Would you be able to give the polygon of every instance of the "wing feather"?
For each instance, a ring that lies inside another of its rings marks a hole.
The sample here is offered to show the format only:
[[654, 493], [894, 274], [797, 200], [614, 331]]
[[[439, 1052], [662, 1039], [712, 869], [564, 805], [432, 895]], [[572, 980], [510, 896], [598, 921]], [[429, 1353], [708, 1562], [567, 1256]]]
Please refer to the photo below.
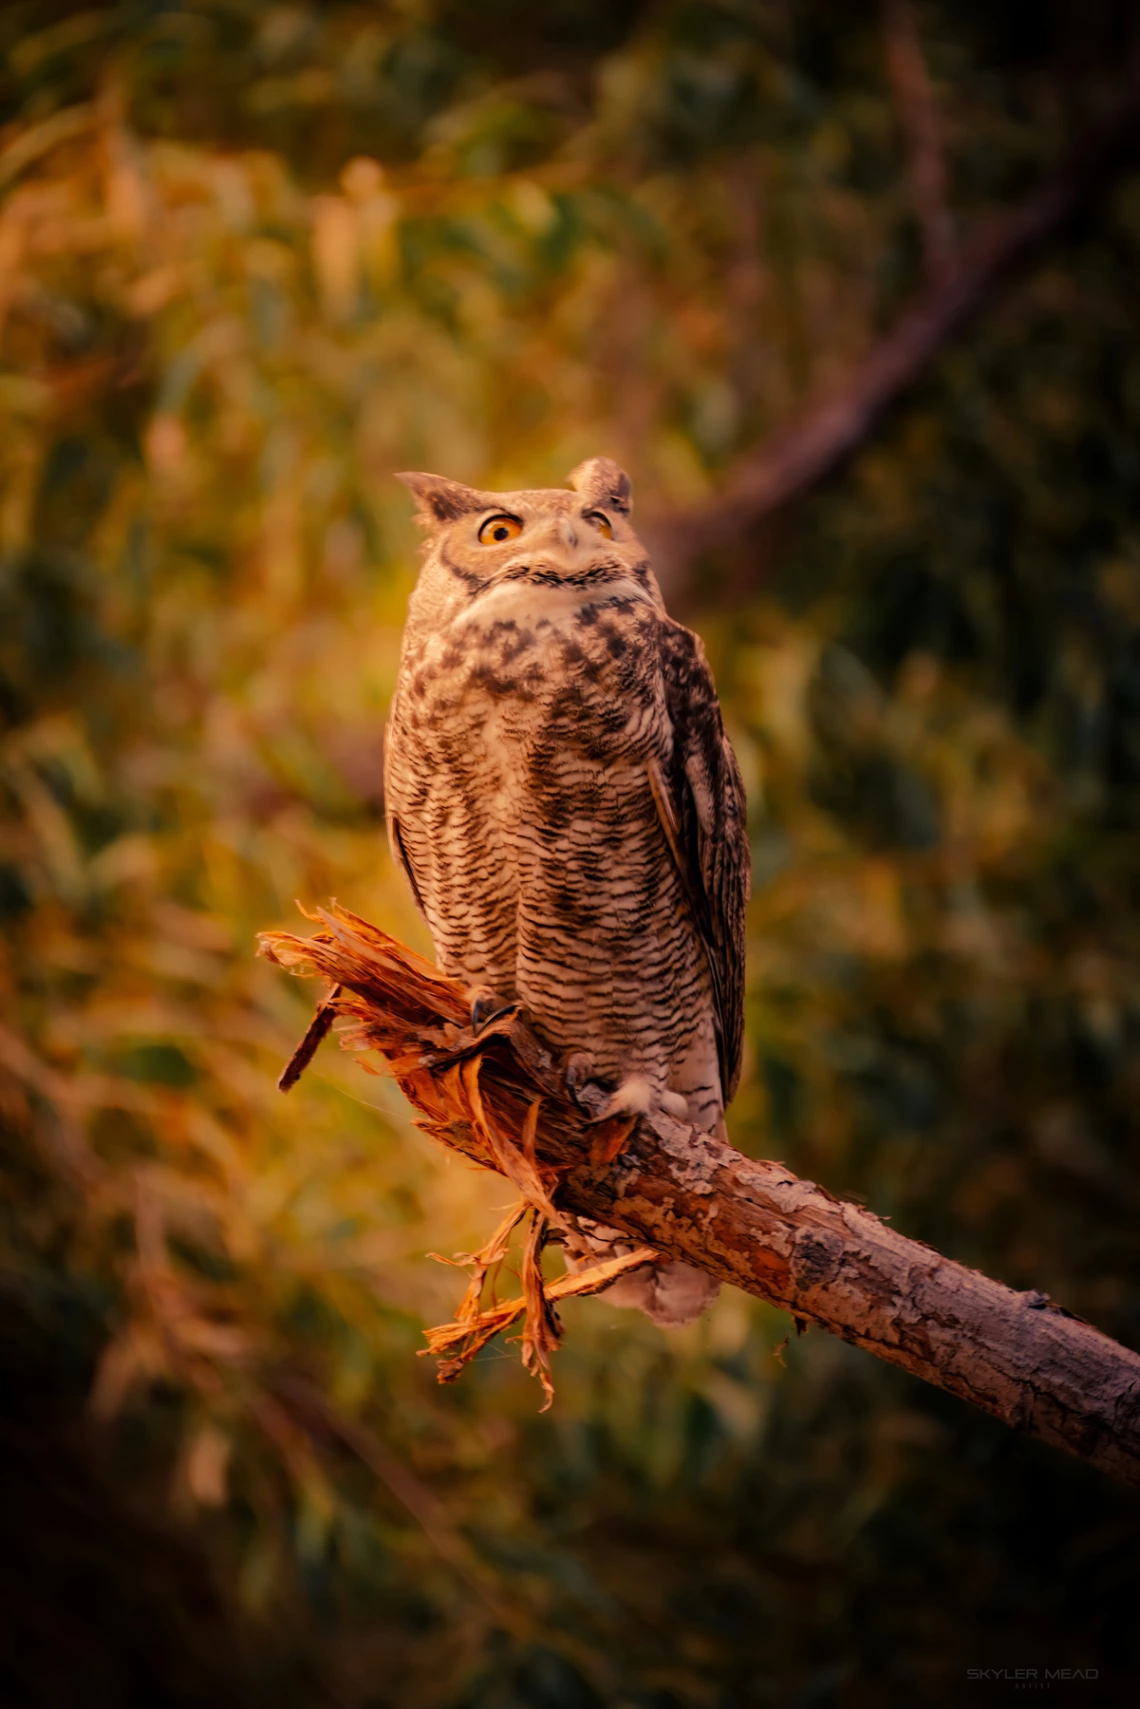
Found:
[[396, 860], [403, 870], [408, 881], [417, 907], [422, 916], [427, 920], [427, 912], [410, 858], [405, 843], [401, 826], [394, 812], [389, 807], [388, 816], [389, 843]]
[[745, 939], [745, 912], [750, 893], [750, 853], [745, 824], [746, 801], [739, 769], [725, 731], [713, 680], [699, 637], [667, 618], [660, 625], [660, 660], [673, 742], [669, 760], [651, 769], [651, 783], [658, 811], [710, 968], [723, 1095], [727, 1106], [740, 1079], [743, 1030]]

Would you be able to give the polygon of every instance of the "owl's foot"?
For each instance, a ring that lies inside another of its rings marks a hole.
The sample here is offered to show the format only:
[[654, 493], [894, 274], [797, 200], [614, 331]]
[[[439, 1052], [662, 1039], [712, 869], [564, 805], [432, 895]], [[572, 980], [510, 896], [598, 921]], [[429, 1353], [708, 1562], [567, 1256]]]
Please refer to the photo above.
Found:
[[517, 1004], [504, 999], [486, 987], [478, 987], [470, 993], [470, 1019], [472, 1033], [477, 1034], [495, 1020], [510, 1013], [517, 1008]]
[[565, 1084], [570, 1097], [590, 1122], [602, 1122], [612, 1117], [643, 1114], [650, 1108], [652, 1100], [652, 1085], [646, 1077], [632, 1074], [616, 1084], [595, 1076], [593, 1061], [585, 1052], [577, 1052], [568, 1058], [564, 1071]]
[[601, 1122], [614, 1117], [642, 1115], [654, 1108], [682, 1120], [687, 1118], [687, 1102], [682, 1096], [664, 1089], [655, 1091], [651, 1082], [646, 1076], [633, 1074], [618, 1082], [595, 1075], [594, 1062], [586, 1052], [575, 1052], [567, 1060], [563, 1071], [568, 1094], [590, 1122]]

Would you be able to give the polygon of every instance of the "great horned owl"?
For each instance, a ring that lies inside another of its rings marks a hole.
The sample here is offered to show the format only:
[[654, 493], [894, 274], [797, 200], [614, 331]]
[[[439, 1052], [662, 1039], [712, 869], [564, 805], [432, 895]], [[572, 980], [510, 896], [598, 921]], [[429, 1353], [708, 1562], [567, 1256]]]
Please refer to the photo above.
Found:
[[[515, 1001], [564, 1063], [568, 1089], [590, 1119], [659, 1106], [710, 1133], [723, 1132], [723, 1110], [737, 1087], [741, 1060], [745, 908], [750, 888], [744, 793], [700, 640], [668, 615], [644, 548], [630, 525], [630, 480], [612, 461], [597, 457], [572, 472], [571, 487], [495, 494], [424, 473], [403, 474], [428, 531], [425, 561], [411, 599], [387, 733], [385, 780], [390, 843], [430, 929], [439, 965], [471, 990], [473, 1025]], [[671, 1325], [696, 1317], [716, 1290], [704, 1273], [674, 1262], [623, 1278], [607, 1296]], [[595, 1241], [620, 1238], [596, 1228]]]

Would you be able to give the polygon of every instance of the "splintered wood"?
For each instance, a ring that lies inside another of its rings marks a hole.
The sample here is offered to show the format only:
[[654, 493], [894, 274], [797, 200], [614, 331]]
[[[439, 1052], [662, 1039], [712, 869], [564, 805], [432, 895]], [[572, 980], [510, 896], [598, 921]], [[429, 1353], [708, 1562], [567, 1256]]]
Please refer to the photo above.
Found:
[[[543, 1384], [545, 1411], [554, 1397], [550, 1360], [563, 1334], [555, 1308], [560, 1299], [599, 1293], [621, 1275], [656, 1258], [655, 1248], [644, 1245], [553, 1281], [542, 1278], [542, 1253], [568, 1235], [583, 1244], [575, 1216], [554, 1203], [560, 1175], [583, 1155], [601, 1168], [613, 1161], [632, 1132], [633, 1120], [617, 1119], [587, 1127], [565, 1094], [553, 1061], [512, 1009], [474, 1034], [463, 987], [368, 922], [335, 905], [307, 916], [325, 928], [307, 939], [278, 931], [259, 936], [259, 953], [294, 974], [324, 976], [332, 985], [277, 1083], [283, 1092], [294, 1086], [336, 1021], [341, 1045], [356, 1052], [377, 1052], [419, 1115], [417, 1125], [444, 1144], [508, 1178], [521, 1199], [478, 1252], [437, 1260], [470, 1270], [469, 1283], [453, 1322], [426, 1330], [427, 1352], [438, 1357], [440, 1382], [452, 1381], [487, 1342], [522, 1319], [522, 1365]], [[511, 1235], [525, 1224], [520, 1271], [522, 1297], [501, 1302], [493, 1298], [495, 1281], [508, 1256]], [[565, 1162], [539, 1161], [536, 1146], [541, 1119], [546, 1151], [566, 1149]], [[484, 1307], [483, 1292], [489, 1282], [493, 1300]]]

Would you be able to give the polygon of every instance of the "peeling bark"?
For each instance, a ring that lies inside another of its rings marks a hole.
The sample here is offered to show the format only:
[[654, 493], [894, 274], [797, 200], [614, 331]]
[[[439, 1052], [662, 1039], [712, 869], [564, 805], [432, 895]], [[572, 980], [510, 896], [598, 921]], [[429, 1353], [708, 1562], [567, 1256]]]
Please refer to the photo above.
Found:
[[[262, 934], [262, 953], [297, 974], [321, 974], [334, 985], [317, 1014], [336, 1013], [346, 1048], [379, 1051], [416, 1110], [425, 1131], [479, 1164], [508, 1175], [535, 1205], [561, 1221], [568, 1210], [619, 1229], [664, 1256], [688, 1262], [975, 1405], [1017, 1429], [1066, 1450], [1126, 1483], [1140, 1488], [1140, 1357], [1037, 1292], [1017, 1292], [895, 1231], [866, 1209], [838, 1199], [777, 1163], [748, 1159], [732, 1147], [660, 1112], [639, 1119], [615, 1159], [565, 1095], [557, 1061], [516, 1011], [503, 1015], [477, 1036], [470, 1033], [463, 988], [362, 920], [339, 909], [320, 915], [327, 929], [308, 940], [283, 933]], [[312, 1056], [312, 1028], [293, 1061]], [[464, 1089], [478, 1082], [476, 1105]]]

